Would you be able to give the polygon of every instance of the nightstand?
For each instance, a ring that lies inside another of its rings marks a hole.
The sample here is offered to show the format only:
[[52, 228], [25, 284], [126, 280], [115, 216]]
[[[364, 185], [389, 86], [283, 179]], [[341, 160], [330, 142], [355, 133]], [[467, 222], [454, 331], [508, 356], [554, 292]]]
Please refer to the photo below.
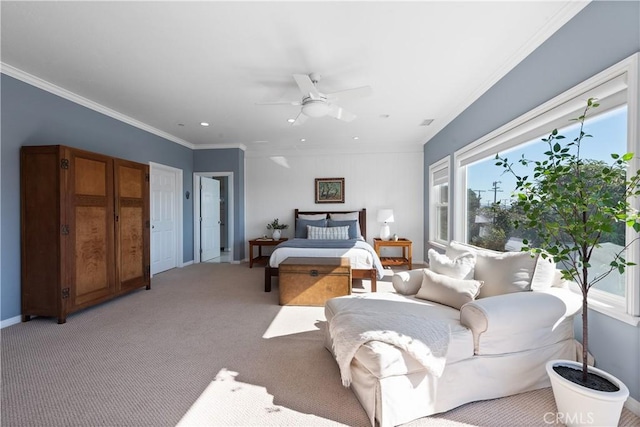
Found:
[[[374, 249], [380, 258], [383, 266], [385, 267], [400, 266], [406, 265], [410, 271], [412, 268], [412, 241], [405, 238], [399, 238], [397, 241], [393, 240], [385, 241], [378, 238], [374, 238]], [[381, 257], [380, 255], [382, 247], [397, 247], [402, 248], [402, 256], [394, 257]]]
[[[269, 255], [262, 255], [262, 246], [276, 246], [281, 243], [289, 239], [286, 238], [282, 238], [279, 240], [260, 238], [249, 240], [249, 267], [252, 268], [254, 261], [259, 263], [263, 262], [268, 262]], [[258, 246], [258, 256], [254, 257], [253, 255], [254, 251], [254, 246]]]

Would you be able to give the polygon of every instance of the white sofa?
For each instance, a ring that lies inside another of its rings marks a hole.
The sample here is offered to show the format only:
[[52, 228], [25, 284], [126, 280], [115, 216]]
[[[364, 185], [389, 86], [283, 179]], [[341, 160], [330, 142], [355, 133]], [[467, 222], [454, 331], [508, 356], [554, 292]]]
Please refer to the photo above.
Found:
[[[577, 346], [573, 332], [573, 318], [581, 310], [581, 298], [569, 290], [553, 264], [525, 253], [500, 253], [452, 242], [446, 249], [446, 258], [432, 250], [429, 251], [430, 269], [448, 272], [446, 262], [455, 269], [471, 259], [473, 266], [470, 272], [463, 269], [449, 275], [436, 274], [437, 278], [445, 281], [456, 274], [467, 274], [465, 278], [452, 277], [454, 284], [482, 285], [477, 296], [454, 291], [454, 302], [436, 293], [431, 300], [423, 299], [439, 287], [425, 277], [435, 276], [420, 268], [395, 274], [392, 279], [396, 293], [377, 293], [353, 295], [331, 299], [324, 305], [327, 323], [325, 344], [341, 364], [335, 344], [342, 341], [342, 328], [352, 315], [377, 319], [371, 329], [391, 330], [410, 321], [435, 321], [445, 325], [449, 332], [444, 370], [428, 369], [405, 349], [376, 339], [358, 344], [349, 363], [350, 385], [368, 415], [372, 425], [377, 421], [381, 427], [402, 424], [418, 418], [446, 411], [469, 402], [501, 397], [550, 386], [544, 363], [552, 359], [576, 360]], [[460, 295], [470, 300], [456, 308]]]

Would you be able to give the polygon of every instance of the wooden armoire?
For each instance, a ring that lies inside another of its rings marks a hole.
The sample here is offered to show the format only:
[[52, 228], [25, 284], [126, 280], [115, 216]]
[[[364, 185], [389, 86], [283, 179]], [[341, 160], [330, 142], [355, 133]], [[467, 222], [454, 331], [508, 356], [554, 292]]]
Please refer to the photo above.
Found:
[[21, 301], [22, 321], [28, 321], [32, 315], [55, 317], [59, 323], [65, 323], [68, 314], [99, 303], [141, 287], [150, 288], [149, 171], [148, 165], [133, 162], [60, 145], [52, 146], [25, 146], [21, 148]]

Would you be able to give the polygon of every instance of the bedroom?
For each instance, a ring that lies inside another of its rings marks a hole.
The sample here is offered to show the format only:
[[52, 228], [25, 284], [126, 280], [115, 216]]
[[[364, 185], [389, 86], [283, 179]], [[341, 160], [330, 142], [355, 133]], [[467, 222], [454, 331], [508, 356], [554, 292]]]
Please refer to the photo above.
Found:
[[[286, 157], [289, 168], [274, 162], [264, 152], [234, 148], [194, 150], [96, 112], [10, 77], [3, 67], [2, 88], [2, 319], [4, 327], [19, 315], [19, 214], [16, 203], [19, 197], [17, 151], [22, 144], [63, 143], [145, 162], [151, 161], [183, 169], [183, 192], [193, 191], [192, 176], [194, 172], [231, 171], [237, 176], [235, 195], [236, 211], [234, 260], [247, 259], [246, 239], [266, 233], [265, 224], [275, 217], [291, 224], [294, 208], [313, 208], [313, 179], [321, 177], [344, 177], [346, 181], [345, 209], [366, 207], [371, 213], [381, 207], [393, 206], [398, 212], [394, 232], [414, 239], [414, 258], [423, 260], [428, 229], [424, 203], [428, 166], [444, 152], [449, 152], [445, 136], [459, 143], [477, 138], [583, 80], [638, 51], [637, 20], [635, 29], [619, 25], [629, 16], [637, 16], [637, 2], [628, 2], [623, 7], [596, 3], [588, 5], [580, 15], [556, 33], [545, 47], [527, 59], [482, 101], [474, 104], [442, 134], [424, 147], [403, 151], [391, 148], [377, 152], [363, 152], [357, 145], [349, 150], [326, 152], [320, 148], [306, 152], [289, 150]], [[630, 378], [632, 397], [640, 401], [640, 372], [632, 360], [637, 360], [640, 337], [638, 330], [605, 315], [596, 315], [594, 330], [598, 331], [593, 343], [609, 365], [620, 369], [619, 376]], [[183, 213], [183, 263], [193, 260], [193, 206], [185, 202]], [[567, 45], [582, 65], [578, 68], [568, 64], [559, 64], [551, 74], [544, 66], [546, 62], [560, 60]], [[574, 40], [580, 40], [592, 25], [602, 29], [597, 40], [574, 48]], [[503, 106], [498, 111], [481, 113], [492, 97]], [[624, 351], [608, 352], [613, 346], [607, 337], [617, 335], [616, 343], [624, 343]], [[380, 227], [371, 214], [367, 229], [374, 231]], [[462, 130], [474, 128], [475, 135], [463, 135]], [[431, 155], [431, 143], [440, 152]], [[365, 79], [357, 84], [375, 84]], [[529, 90], [531, 80], [536, 85]]]

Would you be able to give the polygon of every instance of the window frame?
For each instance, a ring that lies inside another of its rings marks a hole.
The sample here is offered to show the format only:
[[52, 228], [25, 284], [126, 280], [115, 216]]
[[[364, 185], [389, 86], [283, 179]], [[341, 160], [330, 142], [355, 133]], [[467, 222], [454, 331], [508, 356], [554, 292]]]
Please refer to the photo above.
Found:
[[[447, 244], [451, 235], [451, 224], [452, 217], [450, 208], [451, 204], [452, 189], [450, 176], [451, 166], [451, 155], [433, 163], [429, 167], [429, 193], [430, 197], [429, 204], [429, 240], [430, 244], [444, 248]], [[439, 199], [442, 190], [436, 187], [447, 184], [447, 240], [440, 238], [439, 233], [439, 223], [438, 208], [445, 206]]]
[[[455, 152], [453, 156], [454, 198], [454, 217], [450, 229], [452, 240], [465, 242], [468, 234], [466, 215], [467, 198], [466, 179], [466, 166], [487, 158], [496, 153], [525, 143], [551, 129], [566, 126], [570, 118], [576, 117], [575, 113], [583, 110], [586, 99], [591, 97], [598, 98], [601, 105], [600, 110], [604, 112], [623, 104], [627, 104], [627, 152], [635, 153], [634, 159], [630, 162], [629, 171], [640, 170], [640, 100], [640, 77], [638, 72], [640, 59], [640, 52], [631, 56], [561, 94], [547, 102]], [[628, 248], [627, 259], [639, 265], [626, 270], [626, 297], [617, 297], [594, 288], [589, 294], [589, 298], [595, 302], [592, 308], [631, 324], [640, 324], [640, 241], [636, 241]], [[626, 242], [636, 237], [632, 228], [626, 227]], [[640, 210], [640, 198], [631, 201], [632, 208]]]

